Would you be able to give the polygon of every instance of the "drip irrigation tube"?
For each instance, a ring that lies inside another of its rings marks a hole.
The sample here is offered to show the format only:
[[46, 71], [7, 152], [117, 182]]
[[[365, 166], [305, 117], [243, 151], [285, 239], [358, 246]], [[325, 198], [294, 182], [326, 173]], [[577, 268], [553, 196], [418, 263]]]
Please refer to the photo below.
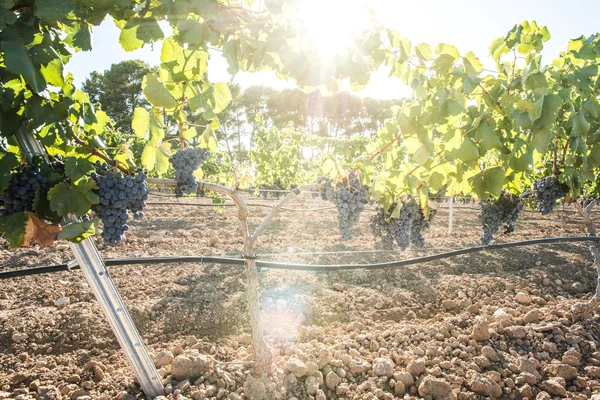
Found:
[[[220, 204], [198, 203], [189, 203], [167, 202], [147, 202], [146, 205], [157, 206], [166, 206], [170, 205], [183, 206], [213, 207], [237, 207], [237, 205], [230, 203]], [[281, 207], [280, 209], [284, 211], [295, 211], [299, 212], [308, 211], [321, 211], [336, 208], [335, 204], [334, 206], [329, 206], [318, 208], [310, 208], [302, 209]], [[275, 205], [252, 203], [247, 203], [247, 206], [254, 207], [258, 207], [273, 208]]]
[[[256, 261], [257, 267], [275, 269], [310, 271], [323, 271], [328, 272], [332, 271], [365, 269], [369, 270], [399, 267], [428, 262], [461, 255], [483, 251], [496, 250], [515, 247], [566, 242], [577, 242], [600, 241], [600, 237], [564, 237], [537, 239], [525, 241], [504, 243], [484, 246], [476, 246], [433, 255], [383, 263], [367, 264], [309, 265], [262, 261]], [[214, 263], [236, 265], [244, 265], [244, 259], [222, 257], [204, 256], [163, 256], [161, 257], [150, 257], [115, 259], [105, 260], [106, 266], [130, 265], [137, 264], [145, 265], [173, 263]], [[79, 268], [75, 266], [69, 268], [68, 264], [13, 270], [0, 272], [0, 279], [4, 279], [25, 276], [64, 271]]]

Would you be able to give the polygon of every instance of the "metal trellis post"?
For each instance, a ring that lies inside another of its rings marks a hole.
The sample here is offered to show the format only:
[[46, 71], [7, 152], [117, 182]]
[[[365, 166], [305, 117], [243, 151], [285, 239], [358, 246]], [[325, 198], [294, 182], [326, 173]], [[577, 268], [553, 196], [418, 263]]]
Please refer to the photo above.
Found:
[[[161, 379], [133, 322], [123, 303], [121, 298], [106, 269], [103, 261], [93, 241], [88, 238], [79, 243], [69, 243], [75, 258], [105, 315], [145, 395], [152, 398], [165, 394]], [[46, 151], [35, 138], [33, 134], [22, 127], [15, 136], [22, 152], [29, 159], [35, 156], [47, 157]], [[71, 216], [64, 219], [64, 223], [77, 222], [78, 218]]]

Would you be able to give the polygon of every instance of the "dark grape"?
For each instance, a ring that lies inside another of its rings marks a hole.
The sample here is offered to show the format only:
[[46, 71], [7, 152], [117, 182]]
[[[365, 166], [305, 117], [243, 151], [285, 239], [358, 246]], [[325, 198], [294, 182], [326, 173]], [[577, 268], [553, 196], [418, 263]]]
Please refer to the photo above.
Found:
[[357, 176], [353, 176], [343, 181], [339, 186], [334, 189], [330, 184], [327, 184], [326, 178], [321, 179], [321, 183], [326, 183], [325, 197], [336, 205], [338, 213], [338, 228], [341, 234], [343, 240], [350, 240], [352, 237], [352, 229], [359, 221], [360, 215], [363, 210], [365, 205], [368, 201], [368, 188], [362, 185]]
[[34, 165], [25, 165], [12, 174], [8, 186], [3, 193], [3, 204], [4, 208], [0, 211], [0, 215], [8, 215], [16, 212], [31, 211], [32, 209], [36, 194], [41, 195], [45, 195], [48, 189], [48, 180], [40, 174], [40, 168]]
[[319, 193], [320, 197], [324, 200], [331, 201], [333, 201], [333, 188], [332, 184], [331, 179], [322, 176], [318, 176], [316, 182], [317, 184], [325, 186], [319, 189]]
[[413, 236], [413, 223], [422, 213], [419, 206], [414, 199], [410, 198], [406, 200], [402, 200], [402, 207], [397, 218], [392, 218], [392, 210], [386, 211], [382, 208], [378, 208], [377, 213], [371, 216], [370, 227], [371, 231], [375, 236], [380, 238], [382, 247], [388, 249], [392, 249], [394, 241], [399, 246], [401, 250], [405, 250], [414, 238], [415, 245], [420, 244], [418, 236], [423, 232], [419, 228], [425, 229], [425, 225], [415, 229]]
[[177, 187], [175, 192], [178, 197], [184, 194], [192, 194], [197, 192], [199, 186], [193, 173], [200, 167], [200, 165], [210, 157], [210, 153], [206, 149], [190, 147], [188, 148], [179, 150], [169, 159], [175, 171], [175, 179], [177, 183]]
[[125, 175], [106, 165], [107, 164], [96, 163], [96, 172], [91, 175], [98, 187], [97, 193], [100, 198], [100, 202], [92, 206], [92, 210], [100, 217], [103, 223], [103, 231], [101, 235], [105, 243], [113, 246], [119, 243], [124, 237], [124, 233], [130, 228], [127, 224], [128, 218], [128, 210], [132, 212], [135, 220], [143, 217], [143, 209], [148, 196], [148, 191], [146, 185], [146, 180], [147, 176], [142, 170], [138, 170], [136, 176]]
[[419, 207], [418, 216], [413, 220], [411, 228], [410, 240], [412, 244], [418, 247], [425, 247], [425, 240], [423, 236], [424, 231], [429, 228], [432, 219], [435, 214], [435, 210], [431, 210], [430, 214], [428, 219], [426, 219], [423, 209]]
[[534, 193], [533, 198], [540, 201], [539, 211], [544, 215], [551, 213], [556, 205], [556, 201], [564, 197], [568, 194], [569, 190], [568, 186], [559, 182], [558, 178], [550, 176], [548, 176], [534, 182], [533, 187]]
[[477, 217], [481, 223], [483, 232], [480, 238], [481, 243], [485, 245], [489, 244], [501, 226], [505, 226], [504, 232], [509, 233], [513, 232], [515, 228], [515, 223], [524, 204], [518, 196], [506, 192], [502, 192], [498, 199], [491, 199], [480, 202], [480, 212]]

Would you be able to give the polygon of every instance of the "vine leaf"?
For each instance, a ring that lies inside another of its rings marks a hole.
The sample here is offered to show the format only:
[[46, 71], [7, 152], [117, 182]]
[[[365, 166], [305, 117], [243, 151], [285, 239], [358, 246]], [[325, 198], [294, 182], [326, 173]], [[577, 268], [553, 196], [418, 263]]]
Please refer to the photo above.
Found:
[[500, 195], [504, 183], [505, 171], [499, 167], [493, 167], [485, 170], [470, 178], [469, 180], [471, 184], [473, 192], [477, 195], [480, 200], [485, 200], [490, 196], [497, 197]]
[[61, 230], [60, 226], [48, 224], [42, 221], [34, 214], [30, 212], [25, 212], [28, 218], [28, 220], [25, 226], [25, 233], [22, 246], [28, 246], [32, 243], [38, 243], [42, 246], [51, 246], [53, 243], [57, 235]]
[[7, 187], [9, 183], [12, 176], [11, 172], [18, 164], [18, 160], [16, 156], [12, 153], [0, 153], [0, 194], [2, 194]]
[[144, 94], [151, 104], [156, 107], [163, 107], [169, 109], [175, 108], [178, 105], [176, 100], [162, 82], [161, 83], [154, 74], [150, 73], [143, 78], [142, 86]]
[[213, 113], [217, 114], [224, 110], [228, 106], [232, 99], [231, 93], [227, 84], [223, 82], [217, 82], [214, 86], [214, 93], [215, 103], [213, 109]]
[[62, 182], [53, 187], [48, 194], [51, 209], [55, 211], [61, 216], [66, 216], [70, 214], [81, 216], [86, 214], [93, 204], [98, 203], [100, 199], [98, 195], [91, 190], [97, 187], [93, 180], [82, 180], [72, 185]]
[[134, 131], [137, 137], [142, 139], [146, 137], [148, 131], [150, 120], [150, 116], [149, 112], [145, 109], [141, 107], [136, 107], [133, 114], [132, 124], [132, 128]]
[[52, 245], [57, 235], [61, 230], [59, 226], [48, 224], [42, 221], [30, 212], [18, 212], [0, 217], [0, 232], [4, 232], [5, 237], [10, 247], [15, 248], [24, 246], [28, 246], [32, 243], [38, 243], [43, 246], [48, 246]]
[[62, 227], [62, 231], [59, 233], [57, 238], [73, 242], [78, 243], [87, 238], [93, 236], [96, 232], [99, 219], [95, 218], [87, 221], [76, 222], [68, 224]]
[[46, 88], [44, 78], [38, 68], [35, 68], [27, 49], [24, 44], [13, 41], [2, 41], [2, 47], [4, 54], [4, 61], [6, 69], [18, 75], [22, 75], [26, 81], [37, 94]]
[[72, 45], [84, 51], [88, 51], [92, 50], [92, 36], [91, 25], [86, 21], [82, 21], [78, 30], [73, 36]]
[[168, 143], [163, 143], [160, 145], [147, 145], [142, 152], [141, 161], [144, 168], [150, 171], [155, 170], [161, 174], [166, 173], [169, 167], [169, 162], [170, 152]]
[[76, 182], [81, 178], [88, 175], [95, 170], [89, 160], [81, 158], [72, 157], [68, 157], [65, 161], [65, 175], [71, 179], [71, 181]]
[[456, 152], [457, 158], [462, 161], [466, 162], [475, 160], [479, 158], [479, 151], [477, 146], [473, 140], [467, 137], [463, 142], [459, 149]]

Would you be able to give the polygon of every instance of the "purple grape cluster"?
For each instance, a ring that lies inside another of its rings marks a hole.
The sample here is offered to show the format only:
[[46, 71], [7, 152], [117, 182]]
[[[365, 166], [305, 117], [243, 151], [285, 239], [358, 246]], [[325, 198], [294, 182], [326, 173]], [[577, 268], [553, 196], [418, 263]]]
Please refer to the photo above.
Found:
[[176, 196], [180, 197], [184, 194], [193, 194], [197, 192], [199, 186], [194, 174], [201, 164], [209, 158], [211, 154], [206, 149], [191, 147], [179, 150], [169, 159], [175, 171], [175, 179], [177, 183], [177, 187], [175, 191]]
[[365, 204], [367, 204], [369, 199], [368, 192], [368, 187], [361, 184], [360, 180], [357, 176], [353, 176], [341, 182], [336, 188], [328, 187], [325, 190], [325, 195], [327, 200], [333, 202], [336, 206], [338, 213], [338, 228], [343, 240], [351, 240], [353, 227], [359, 222], [360, 215], [364, 209]]
[[[392, 218], [392, 210], [386, 211], [382, 208], [378, 208], [377, 212], [371, 216], [370, 223], [370, 228], [373, 235], [380, 238], [382, 247], [386, 249], [392, 249], [395, 242], [401, 250], [405, 250], [409, 246], [411, 242], [416, 245], [425, 244], [421, 232], [430, 224], [424, 220], [424, 214], [415, 200], [411, 198], [402, 201], [402, 207], [397, 218]], [[419, 218], [423, 218], [423, 222], [418, 222]], [[416, 220], [417, 222], [413, 231], [413, 225]]]
[[505, 225], [505, 233], [510, 233], [514, 231], [515, 227], [515, 223], [524, 204], [519, 197], [507, 192], [502, 192], [498, 198], [480, 202], [480, 212], [477, 217], [482, 225], [482, 233], [480, 240], [482, 244], [487, 245], [490, 243], [501, 226]]
[[98, 194], [100, 198], [100, 202], [92, 206], [92, 210], [100, 217], [103, 223], [103, 231], [101, 235], [105, 243], [115, 246], [124, 239], [124, 234], [129, 228], [127, 223], [128, 219], [128, 210], [132, 212], [134, 219], [141, 219], [144, 215], [142, 211], [148, 196], [148, 191], [146, 183], [147, 175], [139, 168], [135, 176], [125, 175], [113, 168], [107, 166], [106, 164], [96, 163], [96, 171], [91, 175], [98, 187]]
[[34, 165], [25, 165], [12, 174], [8, 186], [3, 193], [3, 209], [0, 210], [0, 215], [8, 215], [16, 212], [31, 211], [36, 195], [45, 195], [48, 189], [48, 182], [47, 178], [41, 175], [41, 171], [39, 167]]
[[569, 193], [569, 186], [559, 182], [558, 178], [552, 176], [548, 176], [534, 182], [533, 187], [534, 191], [533, 198], [540, 201], [539, 210], [543, 215], [551, 213], [556, 205], [557, 200], [564, 198]]

